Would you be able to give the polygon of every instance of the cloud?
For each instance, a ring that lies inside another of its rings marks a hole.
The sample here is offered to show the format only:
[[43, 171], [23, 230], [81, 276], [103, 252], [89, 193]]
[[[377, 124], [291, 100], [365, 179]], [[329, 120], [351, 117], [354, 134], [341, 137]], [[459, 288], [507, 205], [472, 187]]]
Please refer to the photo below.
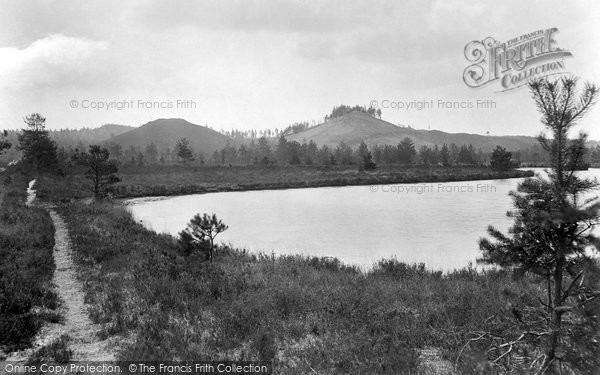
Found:
[[312, 38], [307, 39], [309, 40], [300, 41], [298, 47], [297, 53], [306, 59], [316, 61], [322, 60], [335, 59], [338, 55], [338, 45], [336, 41], [328, 38], [324, 39]]
[[435, 0], [431, 5], [430, 11], [426, 14], [426, 22], [429, 29], [434, 31], [454, 34], [458, 32], [481, 30], [481, 21], [490, 22], [494, 19], [485, 15], [490, 13], [490, 5], [478, 2], [474, 2], [466, 0], [454, 0], [451, 2], [443, 0]]
[[[557, 0], [524, 2], [517, 0], [496, 1], [440, 0], [411, 1], [377, 0], [230, 0], [226, 1], [158, 0], [66, 0], [62, 1], [32, 0], [17, 1], [0, 0], [0, 109], [0, 124], [19, 123], [24, 112], [40, 111], [56, 124], [78, 126], [114, 122], [138, 124], [159, 116], [183, 117], [220, 127], [280, 127], [294, 120], [319, 118], [334, 105], [342, 103], [365, 103], [374, 98], [407, 98], [436, 97], [442, 89], [447, 97], [466, 95], [493, 95], [491, 90], [472, 91], [462, 81], [462, 73], [467, 64], [463, 54], [464, 47], [469, 41], [490, 36], [503, 40], [541, 28], [556, 26], [560, 29], [559, 45], [572, 51], [575, 57], [568, 62], [568, 69], [582, 78], [600, 82], [597, 64], [599, 50], [591, 47], [600, 39], [596, 20], [600, 12], [600, 3], [594, 0], [571, 3]], [[146, 111], [93, 112], [68, 108], [69, 100], [84, 98], [107, 100], [132, 99], [195, 99], [203, 104], [196, 112], [154, 114]], [[466, 116], [462, 131], [477, 130], [479, 125]], [[406, 112], [388, 113], [393, 122], [403, 122]], [[536, 129], [536, 116], [518, 122]], [[489, 122], [505, 122], [500, 115]], [[434, 128], [434, 117], [428, 120]]]
[[[259, 32], [264, 31], [284, 33], [323, 33], [341, 30], [351, 30], [368, 26], [372, 17], [383, 16], [382, 2], [376, 2], [368, 4], [338, 0], [332, 1], [298, 1], [282, 0], [264, 1], [258, 0], [204, 1], [177, 0], [179, 1], [146, 3], [139, 9], [138, 20], [142, 23], [154, 26], [170, 27], [185, 25], [190, 25], [200, 29], [223, 29], [245, 32]], [[363, 17], [365, 12], [369, 13], [369, 17]]]
[[16, 89], [38, 87], [60, 86], [73, 83], [80, 85], [95, 79], [94, 58], [98, 56], [109, 47], [108, 43], [103, 41], [92, 41], [87, 39], [71, 37], [60, 34], [54, 34], [35, 41], [23, 49], [12, 47], [0, 48], [0, 79], [3, 83], [3, 88]]

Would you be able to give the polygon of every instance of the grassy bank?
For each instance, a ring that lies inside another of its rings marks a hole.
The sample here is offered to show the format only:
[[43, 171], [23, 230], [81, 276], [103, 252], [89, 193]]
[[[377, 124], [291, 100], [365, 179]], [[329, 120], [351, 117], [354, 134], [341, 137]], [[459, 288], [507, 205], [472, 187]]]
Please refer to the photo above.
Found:
[[[85, 204], [74, 202], [59, 208], [71, 232], [76, 261], [86, 272], [82, 273], [93, 320], [104, 325], [103, 335], [124, 335], [124, 343], [119, 355], [120, 360], [219, 359], [242, 360], [272, 360], [277, 373], [406, 373], [418, 369], [420, 348], [439, 347], [447, 358], [454, 359], [473, 331], [509, 332], [517, 325], [510, 310], [515, 306], [534, 303], [539, 287], [528, 278], [515, 279], [507, 272], [493, 271], [480, 274], [469, 268], [446, 275], [393, 261], [383, 261], [367, 274], [330, 259], [253, 255], [228, 248], [218, 248], [214, 264], [181, 255], [174, 239], [147, 230], [133, 219], [123, 208], [104, 203]], [[482, 354], [469, 347], [461, 357], [461, 373], [472, 373]]]
[[[500, 172], [483, 167], [419, 167], [383, 166], [374, 171], [358, 171], [354, 168], [339, 166], [328, 167], [308, 166], [274, 166], [270, 167], [254, 166], [210, 167], [153, 166], [125, 167], [119, 173], [122, 181], [114, 186], [114, 196], [120, 198], [150, 196], [178, 195], [213, 192], [336, 186], [380, 184], [482, 180], [525, 177], [532, 176], [533, 172], [516, 170]], [[52, 195], [59, 200], [67, 200], [71, 197], [82, 198], [90, 195], [84, 187], [87, 183], [82, 175], [77, 174], [66, 177], [67, 189], [61, 192], [39, 192], [44, 196]]]
[[8, 352], [28, 347], [44, 321], [56, 322], [59, 318], [55, 311], [58, 301], [51, 287], [54, 264], [52, 254], [54, 243], [54, 230], [52, 222], [47, 212], [41, 208], [25, 206], [27, 181], [31, 178], [21, 174], [15, 174], [10, 177], [4, 175], [0, 195], [0, 357], [2, 351]]

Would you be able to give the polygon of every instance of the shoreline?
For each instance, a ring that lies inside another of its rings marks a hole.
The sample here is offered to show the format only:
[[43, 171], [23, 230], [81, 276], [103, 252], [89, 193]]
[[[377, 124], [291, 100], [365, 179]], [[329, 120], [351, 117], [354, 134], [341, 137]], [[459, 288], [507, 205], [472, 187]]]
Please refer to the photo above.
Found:
[[153, 197], [167, 197], [227, 192], [234, 192], [312, 188], [378, 185], [399, 184], [440, 183], [521, 178], [533, 177], [535, 173], [531, 170], [511, 170], [499, 172], [489, 171], [485, 173], [479, 173], [475, 172], [470, 174], [443, 175], [433, 174], [418, 176], [410, 176], [405, 174], [385, 175], [371, 175], [307, 181], [288, 181], [253, 183], [229, 183], [202, 185], [192, 184], [164, 185], [156, 185], [152, 186], [139, 184], [121, 185], [115, 186], [113, 190], [114, 198], [123, 201], [136, 198]]

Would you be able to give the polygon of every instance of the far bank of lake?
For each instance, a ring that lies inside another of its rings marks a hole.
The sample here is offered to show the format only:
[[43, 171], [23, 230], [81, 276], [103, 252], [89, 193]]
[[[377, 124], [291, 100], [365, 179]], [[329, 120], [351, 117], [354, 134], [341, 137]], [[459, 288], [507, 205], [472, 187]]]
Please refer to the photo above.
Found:
[[383, 165], [372, 171], [359, 171], [356, 166], [269, 166], [254, 165], [250, 166], [209, 166], [195, 167], [173, 166], [160, 166], [125, 168], [120, 173], [122, 181], [113, 188], [116, 197], [123, 198], [157, 196], [171, 196], [206, 193], [305, 188], [353, 186], [381, 184], [468, 181], [529, 177], [533, 174], [530, 170], [521, 170], [494, 171], [487, 167], [467, 166], [444, 167], [440, 166], [417, 166]]

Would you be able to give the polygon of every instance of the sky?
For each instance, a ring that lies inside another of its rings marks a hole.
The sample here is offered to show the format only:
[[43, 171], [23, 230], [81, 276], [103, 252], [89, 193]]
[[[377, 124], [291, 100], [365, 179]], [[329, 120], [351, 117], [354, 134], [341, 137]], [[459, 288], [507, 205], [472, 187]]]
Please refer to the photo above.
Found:
[[[558, 28], [555, 38], [557, 45], [573, 54], [564, 60], [565, 72], [600, 85], [600, 2], [595, 0], [575, 1], [476, 1], [457, 0], [397, 1], [281, 1], [277, 0], [193, 1], [94, 1], [56, 1], [0, 1], [0, 130], [21, 128], [23, 116], [36, 111], [46, 116], [48, 129], [95, 127], [108, 123], [137, 126], [158, 118], [180, 118], [216, 129], [280, 129], [299, 121], [321, 122], [336, 104], [378, 105], [384, 120], [423, 129], [498, 135], [537, 135], [542, 129], [532, 99], [525, 87], [503, 92], [496, 83], [473, 89], [463, 82], [463, 73], [469, 64], [464, 54], [467, 43], [492, 37], [501, 42], [541, 29]], [[578, 126], [595, 140], [600, 137], [600, 104]], [[402, 103], [414, 102], [431, 103], [420, 110]], [[489, 103], [489, 108], [477, 108], [477, 101]]]

